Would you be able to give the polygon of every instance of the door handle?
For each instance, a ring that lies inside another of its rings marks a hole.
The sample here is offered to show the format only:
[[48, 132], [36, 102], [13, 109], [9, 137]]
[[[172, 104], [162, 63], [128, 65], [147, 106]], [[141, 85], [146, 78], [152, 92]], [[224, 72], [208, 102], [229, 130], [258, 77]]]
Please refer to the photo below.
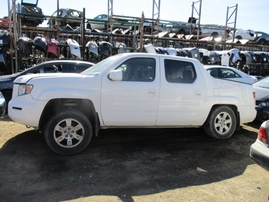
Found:
[[156, 90], [151, 88], [152, 89], [148, 89], [148, 94], [151, 96], [155, 96]]

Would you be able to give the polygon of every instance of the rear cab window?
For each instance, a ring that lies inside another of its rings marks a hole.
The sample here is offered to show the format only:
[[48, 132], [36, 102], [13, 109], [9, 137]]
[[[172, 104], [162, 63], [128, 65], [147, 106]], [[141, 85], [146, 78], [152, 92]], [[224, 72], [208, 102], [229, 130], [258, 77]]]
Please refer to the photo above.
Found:
[[167, 82], [172, 83], [185, 83], [189, 84], [194, 82], [196, 79], [196, 74], [197, 76], [193, 63], [189, 62], [174, 60], [169, 59], [165, 59], [164, 61], [165, 69], [165, 77]]

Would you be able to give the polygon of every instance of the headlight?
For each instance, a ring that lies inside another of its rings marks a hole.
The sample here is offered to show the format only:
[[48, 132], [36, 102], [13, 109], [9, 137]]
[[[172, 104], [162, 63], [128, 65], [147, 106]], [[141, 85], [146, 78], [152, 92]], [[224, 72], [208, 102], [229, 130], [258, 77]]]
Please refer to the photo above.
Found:
[[18, 95], [18, 96], [28, 94], [32, 91], [33, 87], [33, 85], [25, 84], [21, 84], [20, 86], [19, 84]]

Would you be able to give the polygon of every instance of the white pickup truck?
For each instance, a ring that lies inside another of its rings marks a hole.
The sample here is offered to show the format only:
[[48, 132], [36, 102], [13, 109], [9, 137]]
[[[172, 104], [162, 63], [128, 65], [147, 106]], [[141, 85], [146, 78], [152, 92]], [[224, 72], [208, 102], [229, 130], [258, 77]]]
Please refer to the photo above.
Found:
[[62, 155], [72, 155], [80, 152], [87, 147], [93, 135], [98, 135], [99, 129], [112, 128], [186, 128], [203, 127], [207, 135], [220, 139], [226, 139], [233, 135], [236, 129], [240, 129], [240, 124], [253, 121], [256, 117], [255, 102], [255, 93], [252, 85], [212, 78], [198, 60], [184, 57], [144, 53], [122, 53], [108, 58], [79, 74], [62, 73], [58, 74], [49, 74], [27, 75], [17, 78], [14, 82], [13, 95], [8, 107], [8, 114], [12, 120], [32, 127], [44, 133], [45, 139], [50, 148], [55, 152]]

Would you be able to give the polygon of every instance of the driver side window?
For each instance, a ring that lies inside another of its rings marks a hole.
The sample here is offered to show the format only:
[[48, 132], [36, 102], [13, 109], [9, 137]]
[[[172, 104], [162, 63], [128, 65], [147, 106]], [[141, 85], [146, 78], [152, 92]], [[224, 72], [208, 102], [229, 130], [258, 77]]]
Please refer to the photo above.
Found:
[[134, 59], [130, 59], [121, 64], [117, 69], [122, 71], [123, 75], [123, 77], [122, 81], [149, 82], [153, 81], [155, 78], [155, 74], [156, 64], [155, 59], [151, 58], [132, 58]]

